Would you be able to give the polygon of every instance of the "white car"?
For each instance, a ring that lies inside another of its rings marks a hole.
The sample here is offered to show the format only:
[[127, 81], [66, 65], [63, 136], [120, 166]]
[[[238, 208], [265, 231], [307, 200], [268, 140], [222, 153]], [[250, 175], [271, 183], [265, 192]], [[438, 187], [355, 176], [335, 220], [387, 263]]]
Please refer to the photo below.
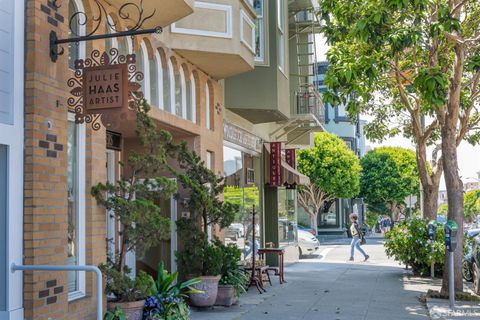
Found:
[[303, 255], [309, 255], [313, 253], [319, 248], [320, 244], [319, 240], [313, 235], [310, 232], [302, 230], [298, 230], [298, 242], [300, 258]]

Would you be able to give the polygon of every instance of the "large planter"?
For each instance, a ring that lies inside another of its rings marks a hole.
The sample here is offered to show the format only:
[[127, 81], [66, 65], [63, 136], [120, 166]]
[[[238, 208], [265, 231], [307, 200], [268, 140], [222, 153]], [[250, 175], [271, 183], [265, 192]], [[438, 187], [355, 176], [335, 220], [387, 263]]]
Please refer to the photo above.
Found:
[[216, 300], [215, 305], [229, 307], [236, 302], [235, 288], [231, 285], [219, 285], [218, 287], [218, 291]]
[[142, 320], [143, 313], [143, 309], [145, 304], [145, 300], [140, 300], [142, 301], [126, 302], [108, 302], [107, 307], [108, 310], [112, 311], [117, 307], [119, 307], [123, 311], [126, 316], [128, 320]]
[[202, 291], [202, 293], [193, 293], [189, 294], [189, 299], [192, 306], [197, 307], [210, 307], [214, 305], [217, 297], [218, 289], [218, 283], [220, 279], [220, 276], [202, 276], [199, 277], [202, 281], [199, 283], [192, 286], [192, 288]]

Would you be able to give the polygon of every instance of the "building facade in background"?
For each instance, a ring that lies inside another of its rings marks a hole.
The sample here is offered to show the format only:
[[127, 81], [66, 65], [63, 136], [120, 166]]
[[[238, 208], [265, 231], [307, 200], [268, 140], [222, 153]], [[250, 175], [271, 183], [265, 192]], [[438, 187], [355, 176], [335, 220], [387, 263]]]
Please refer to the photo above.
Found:
[[[254, 0], [253, 5], [257, 16], [256, 27], [255, 67], [254, 71], [227, 78], [225, 82], [224, 139], [224, 172], [227, 184], [224, 196], [226, 201], [240, 204], [242, 209], [235, 222], [227, 231], [226, 241], [237, 243], [243, 250], [245, 259], [250, 257], [253, 245], [285, 248], [287, 261], [296, 261], [299, 257], [297, 238], [298, 209], [296, 195], [296, 184], [309, 180], [296, 171], [294, 163], [287, 163], [286, 150], [311, 147], [313, 132], [323, 131], [323, 109], [318, 92], [314, 86], [312, 70], [316, 60], [315, 55], [314, 34], [319, 31], [319, 25], [314, 14], [317, 5], [317, 1]], [[282, 178], [278, 187], [271, 179], [271, 147], [277, 148], [276, 141], [281, 143]], [[250, 215], [254, 204], [259, 218], [254, 224]], [[268, 264], [276, 264], [276, 260], [269, 256]], [[256, 239], [252, 239], [252, 230], [256, 230]], [[236, 229], [242, 229], [239, 237]]]
[[[326, 103], [325, 108], [325, 128], [327, 132], [333, 133], [343, 139], [350, 149], [361, 159], [366, 153], [366, 138], [363, 129], [366, 122], [359, 117], [355, 119], [350, 118], [344, 105], [334, 107]], [[334, 235], [345, 234], [346, 226], [349, 222], [348, 216], [352, 213], [357, 213], [362, 221], [365, 210], [362, 199], [336, 199], [335, 201], [327, 205], [324, 209], [318, 216], [318, 224], [319, 234], [328, 235]], [[325, 92], [327, 89], [323, 82], [328, 66], [328, 62], [324, 61], [318, 63], [318, 70], [316, 83], [320, 92]]]

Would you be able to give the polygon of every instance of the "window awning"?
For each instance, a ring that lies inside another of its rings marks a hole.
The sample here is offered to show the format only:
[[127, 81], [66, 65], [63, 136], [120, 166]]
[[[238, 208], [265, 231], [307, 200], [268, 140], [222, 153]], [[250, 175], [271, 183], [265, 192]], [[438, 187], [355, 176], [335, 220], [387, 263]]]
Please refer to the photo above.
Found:
[[[285, 161], [284, 154], [282, 154], [281, 164], [282, 168], [282, 174], [283, 184], [288, 187], [288, 186], [292, 186], [309, 184], [310, 182], [309, 178], [301, 173], [291, 166]], [[270, 163], [269, 159], [270, 153], [270, 143], [264, 143], [264, 147], [266, 151], [266, 154], [264, 158], [265, 176], [265, 183], [270, 185]]]

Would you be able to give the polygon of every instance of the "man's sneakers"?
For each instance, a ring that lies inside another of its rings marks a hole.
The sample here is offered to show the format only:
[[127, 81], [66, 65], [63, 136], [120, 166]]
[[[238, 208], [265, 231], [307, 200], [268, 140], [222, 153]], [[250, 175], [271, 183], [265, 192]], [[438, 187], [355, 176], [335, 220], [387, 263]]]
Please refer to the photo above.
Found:
[[364, 261], [365, 262], [371, 257], [368, 255], [366, 255]]
[[354, 261], [354, 258], [353, 257], [349, 257], [351, 258], [347, 261]]

